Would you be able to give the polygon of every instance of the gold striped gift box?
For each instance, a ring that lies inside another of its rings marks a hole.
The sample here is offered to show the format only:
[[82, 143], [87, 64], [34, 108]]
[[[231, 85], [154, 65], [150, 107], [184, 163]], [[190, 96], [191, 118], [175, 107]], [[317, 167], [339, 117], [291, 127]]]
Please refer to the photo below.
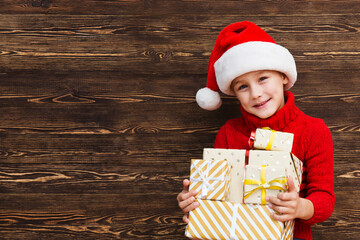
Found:
[[194, 197], [202, 199], [221, 200], [227, 200], [227, 196], [229, 189], [230, 171], [230, 167], [228, 162], [224, 160], [215, 161], [211, 160], [197, 160], [193, 159], [191, 162], [190, 181], [189, 191], [195, 190], [199, 193]]
[[232, 240], [239, 239], [254, 239], [285, 240], [293, 240], [294, 221], [290, 221], [285, 223], [273, 220], [270, 216], [270, 212], [274, 212], [266, 205], [257, 205], [237, 203], [233, 203], [226, 201], [198, 200], [200, 206], [189, 213], [189, 222], [186, 228], [185, 234], [188, 238], [195, 239], [228, 239]]

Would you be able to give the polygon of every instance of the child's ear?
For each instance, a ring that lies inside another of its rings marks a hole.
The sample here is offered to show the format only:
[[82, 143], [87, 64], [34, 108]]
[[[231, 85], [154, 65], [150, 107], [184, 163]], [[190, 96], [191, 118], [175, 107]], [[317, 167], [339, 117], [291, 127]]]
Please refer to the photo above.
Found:
[[285, 86], [288, 82], [289, 84], [289, 80], [287, 76], [288, 75], [286, 75], [283, 73], [282, 72], [283, 83]]

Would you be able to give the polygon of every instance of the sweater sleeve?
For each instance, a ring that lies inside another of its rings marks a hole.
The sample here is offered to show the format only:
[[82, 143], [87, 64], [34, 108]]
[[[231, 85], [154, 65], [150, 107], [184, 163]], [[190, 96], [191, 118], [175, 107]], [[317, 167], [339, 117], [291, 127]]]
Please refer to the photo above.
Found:
[[227, 149], [228, 147], [226, 135], [226, 125], [225, 125], [221, 127], [218, 132], [215, 140], [214, 147], [215, 148], [220, 148]]
[[333, 148], [333, 144], [330, 131], [322, 120], [317, 124], [315, 124], [315, 131], [310, 131], [314, 133], [309, 140], [305, 161], [304, 160], [307, 177], [306, 196], [305, 198], [311, 201], [314, 206], [314, 214], [312, 218], [308, 220], [300, 220], [305, 223], [311, 225], [327, 220], [331, 215], [333, 211], [335, 203], [334, 184], [334, 171]]

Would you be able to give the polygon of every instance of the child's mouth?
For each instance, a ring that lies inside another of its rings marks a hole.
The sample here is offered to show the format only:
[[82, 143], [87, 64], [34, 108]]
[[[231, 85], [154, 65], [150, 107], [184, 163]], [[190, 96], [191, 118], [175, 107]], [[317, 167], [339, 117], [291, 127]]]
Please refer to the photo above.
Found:
[[261, 108], [265, 106], [267, 102], [268, 103], [271, 99], [269, 99], [267, 100], [253, 106], [256, 108]]

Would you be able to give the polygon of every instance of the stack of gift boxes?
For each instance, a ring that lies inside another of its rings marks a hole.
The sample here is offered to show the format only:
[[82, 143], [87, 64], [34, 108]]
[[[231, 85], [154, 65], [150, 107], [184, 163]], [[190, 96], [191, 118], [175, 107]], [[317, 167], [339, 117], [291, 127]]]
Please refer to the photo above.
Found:
[[297, 190], [299, 192], [302, 175], [302, 162], [291, 152], [293, 141], [293, 134], [275, 131], [270, 129], [256, 129], [248, 144], [256, 150], [218, 149], [210, 148], [204, 149], [202, 160], [192, 160], [190, 172], [190, 184], [189, 191], [194, 190], [198, 192], [195, 197], [200, 206], [189, 213], [189, 222], [186, 228], [185, 235], [193, 239], [275, 239], [288, 240], [293, 239], [294, 221], [282, 222], [273, 220], [270, 215], [273, 211], [267, 204], [265, 200], [266, 196], [276, 196], [280, 192], [287, 191], [287, 177], [292, 176]]

